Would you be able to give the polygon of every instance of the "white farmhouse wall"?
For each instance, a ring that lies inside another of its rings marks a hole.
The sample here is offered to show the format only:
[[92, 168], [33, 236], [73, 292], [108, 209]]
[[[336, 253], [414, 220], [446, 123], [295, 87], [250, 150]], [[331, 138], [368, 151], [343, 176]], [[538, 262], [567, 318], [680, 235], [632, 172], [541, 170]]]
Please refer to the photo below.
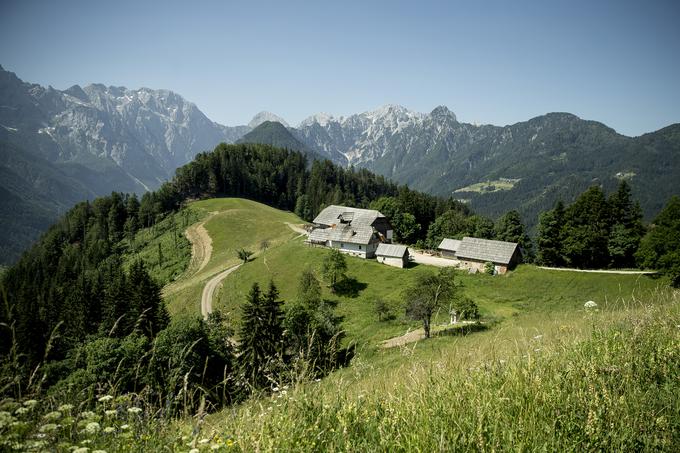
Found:
[[361, 244], [356, 244], [345, 242], [334, 241], [330, 241], [330, 247], [338, 249], [342, 252], [352, 255], [364, 258], [373, 258], [375, 255], [375, 251], [377, 248], [377, 243], [373, 243], [365, 245]]
[[377, 261], [384, 264], [400, 268], [404, 268], [404, 260], [401, 258], [378, 256], [376, 257]]

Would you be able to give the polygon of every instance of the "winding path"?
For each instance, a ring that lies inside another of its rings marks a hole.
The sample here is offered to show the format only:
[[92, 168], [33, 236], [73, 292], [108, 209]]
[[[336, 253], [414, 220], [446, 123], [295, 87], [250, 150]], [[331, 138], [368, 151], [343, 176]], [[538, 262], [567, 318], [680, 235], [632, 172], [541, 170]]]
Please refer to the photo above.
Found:
[[[226, 277], [241, 266], [243, 263], [231, 267], [210, 278], [203, 289], [201, 300], [201, 314], [205, 320], [208, 316], [212, 311], [212, 302], [215, 291]], [[196, 227], [198, 241], [204, 245], [198, 245], [199, 249], [207, 244], [207, 258], [204, 257], [204, 264], [199, 268], [199, 272], [208, 263], [212, 249], [212, 242], [207, 232], [203, 227], [204, 221]], [[299, 237], [308, 234], [306, 230], [298, 225], [287, 222], [284, 223], [295, 232], [300, 233]], [[187, 229], [187, 236], [192, 243], [192, 255], [194, 250], [194, 243], [190, 237]], [[254, 256], [258, 255], [259, 251], [252, 255]], [[199, 231], [202, 227], [204, 234]], [[207, 236], [207, 242], [205, 239]], [[193, 255], [192, 262], [193, 264]]]
[[225, 277], [226, 277], [231, 273], [241, 266], [243, 264], [238, 264], [225, 270], [211, 278], [206, 284], [203, 290], [201, 300], [201, 313], [204, 319], [207, 319], [209, 314], [212, 312], [212, 299], [215, 291]]

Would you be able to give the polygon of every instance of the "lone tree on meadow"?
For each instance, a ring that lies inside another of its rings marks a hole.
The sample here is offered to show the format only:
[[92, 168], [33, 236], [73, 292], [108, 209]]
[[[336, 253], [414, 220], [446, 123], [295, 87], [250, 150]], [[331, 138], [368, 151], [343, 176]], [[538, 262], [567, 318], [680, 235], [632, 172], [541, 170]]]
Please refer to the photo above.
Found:
[[250, 251], [243, 248], [237, 250], [237, 254], [238, 258], [242, 260], [244, 264], [248, 262], [250, 258], [253, 254], [254, 253]]
[[325, 279], [329, 282], [331, 290], [335, 291], [335, 287], [339, 280], [344, 279], [344, 274], [347, 269], [347, 264], [344, 256], [338, 249], [331, 249], [324, 259], [322, 266], [322, 273]]
[[434, 313], [440, 308], [445, 307], [454, 302], [457, 294], [457, 288], [454, 282], [454, 271], [450, 268], [443, 268], [436, 274], [427, 274], [419, 276], [415, 284], [407, 288], [404, 293], [406, 305], [406, 314], [412, 319], [422, 321], [426, 339], [430, 337], [430, 333], [431, 319]]

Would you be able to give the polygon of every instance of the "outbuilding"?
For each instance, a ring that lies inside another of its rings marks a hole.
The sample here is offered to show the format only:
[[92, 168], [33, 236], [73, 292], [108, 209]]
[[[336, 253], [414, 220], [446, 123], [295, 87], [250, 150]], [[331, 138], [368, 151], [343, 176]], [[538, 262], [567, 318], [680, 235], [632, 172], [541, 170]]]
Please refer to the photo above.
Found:
[[521, 254], [520, 249], [517, 243], [491, 240], [467, 237], [464, 237], [460, 243], [456, 254], [457, 258], [460, 262], [460, 266], [472, 270], [483, 272], [487, 262], [493, 263], [495, 273], [504, 274], [518, 264], [521, 260]]
[[407, 246], [403, 245], [380, 243], [377, 248], [375, 255], [378, 262], [392, 266], [402, 268], [407, 267], [409, 260], [409, 254]]
[[457, 259], [457, 252], [461, 242], [460, 240], [444, 238], [438, 247], [442, 257], [447, 258], [453, 259]]

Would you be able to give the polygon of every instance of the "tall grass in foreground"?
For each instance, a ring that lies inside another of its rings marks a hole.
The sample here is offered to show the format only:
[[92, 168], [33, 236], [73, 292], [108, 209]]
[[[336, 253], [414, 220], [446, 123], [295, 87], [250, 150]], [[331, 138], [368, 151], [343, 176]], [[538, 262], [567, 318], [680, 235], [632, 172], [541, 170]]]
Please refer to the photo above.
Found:
[[[485, 355], [479, 360], [463, 360], [457, 355], [445, 355], [427, 363], [419, 361], [390, 370], [377, 370], [375, 375], [354, 376], [348, 373], [328, 378], [330, 384], [312, 382], [288, 389], [284, 388], [208, 417], [201, 407], [195, 416], [174, 420], [162, 416], [162, 411], [147, 404], [139, 395], [100, 396], [70, 408], [54, 397], [37, 401], [0, 401], [0, 449], [72, 451], [76, 448], [111, 451], [453, 451], [457, 450], [632, 451], [645, 450], [678, 451], [680, 439], [680, 292], [659, 291], [643, 303], [616, 312], [583, 310], [583, 322], [593, 325], [586, 339], [565, 332], [564, 337], [548, 341], [538, 335], [526, 344], [518, 340], [518, 354], [501, 360]], [[356, 373], [366, 373], [367, 368], [356, 362]]]
[[469, 450], [616, 451], [649, 450], [678, 451], [680, 443], [680, 295], [670, 291], [656, 294], [655, 304], [629, 308], [625, 317], [611, 317], [606, 313], [584, 313], [585, 321], [594, 325], [590, 338], [580, 342], [571, 337], [545, 345], [537, 337], [534, 346], [516, 359], [482, 362], [472, 367], [454, 357], [447, 357], [427, 365], [417, 365], [395, 370], [390, 385], [374, 382], [339, 385], [332, 393], [309, 386], [271, 401], [245, 407], [234, 413], [212, 418], [215, 432], [230, 433], [243, 451], [444, 451]]

